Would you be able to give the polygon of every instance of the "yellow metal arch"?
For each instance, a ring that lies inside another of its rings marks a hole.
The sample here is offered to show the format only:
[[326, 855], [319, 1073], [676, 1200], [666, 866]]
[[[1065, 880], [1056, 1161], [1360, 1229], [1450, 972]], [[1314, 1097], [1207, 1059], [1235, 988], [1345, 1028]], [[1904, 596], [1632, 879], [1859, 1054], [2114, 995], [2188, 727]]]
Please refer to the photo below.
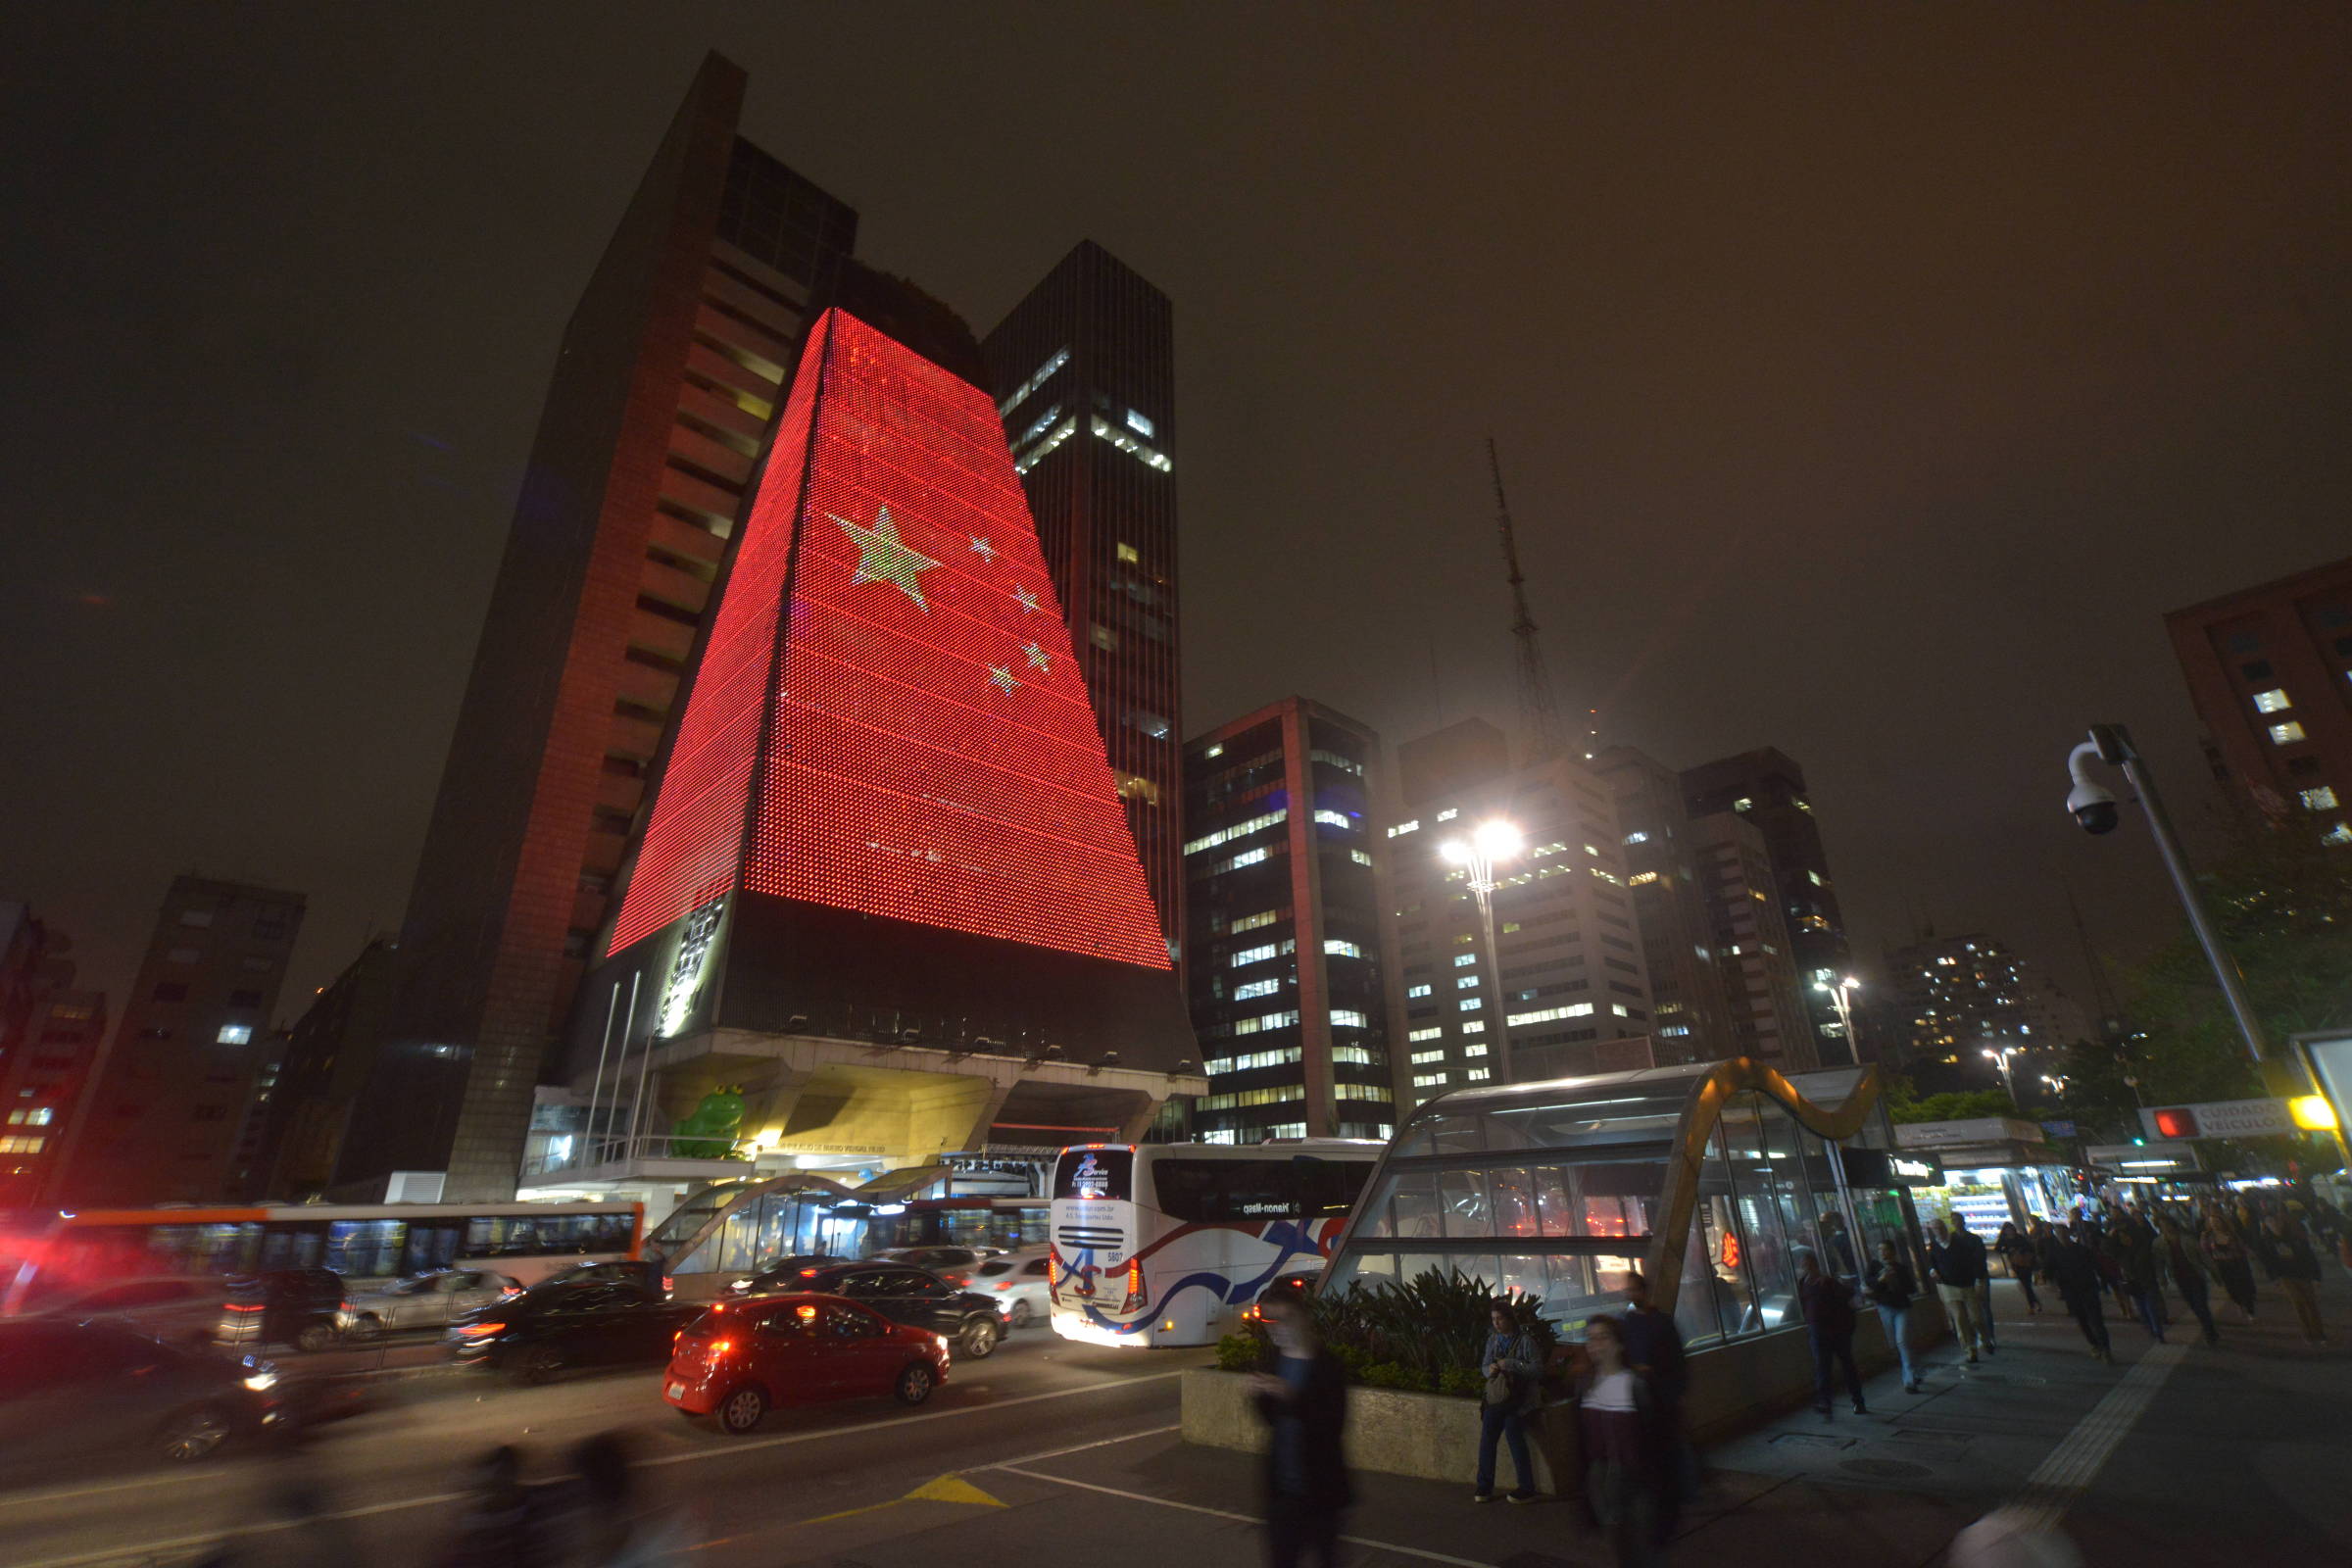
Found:
[[1743, 1056], [1717, 1063], [1691, 1088], [1679, 1121], [1644, 1268], [1655, 1306], [1671, 1314], [1677, 1303], [1703, 1161], [1726, 1103], [1735, 1095], [1754, 1090], [1780, 1102], [1804, 1129], [1835, 1142], [1858, 1134], [1881, 1093], [1882, 1082], [1878, 1067], [1867, 1064], [1842, 1104], [1825, 1108], [1807, 1100], [1780, 1071]]

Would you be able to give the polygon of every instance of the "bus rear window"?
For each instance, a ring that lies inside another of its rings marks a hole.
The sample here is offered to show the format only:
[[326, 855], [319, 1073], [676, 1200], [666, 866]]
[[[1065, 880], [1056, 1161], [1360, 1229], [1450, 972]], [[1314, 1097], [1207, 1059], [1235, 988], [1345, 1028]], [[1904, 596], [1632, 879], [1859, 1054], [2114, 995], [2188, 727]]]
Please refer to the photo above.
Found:
[[1157, 1207], [1172, 1218], [1199, 1223], [1231, 1223], [1289, 1217], [1311, 1219], [1346, 1217], [1373, 1168], [1370, 1160], [1324, 1160], [1309, 1156], [1254, 1159], [1161, 1157], [1152, 1166]]
[[1122, 1149], [1065, 1150], [1056, 1162], [1053, 1198], [1127, 1200], [1132, 1195], [1133, 1151]]

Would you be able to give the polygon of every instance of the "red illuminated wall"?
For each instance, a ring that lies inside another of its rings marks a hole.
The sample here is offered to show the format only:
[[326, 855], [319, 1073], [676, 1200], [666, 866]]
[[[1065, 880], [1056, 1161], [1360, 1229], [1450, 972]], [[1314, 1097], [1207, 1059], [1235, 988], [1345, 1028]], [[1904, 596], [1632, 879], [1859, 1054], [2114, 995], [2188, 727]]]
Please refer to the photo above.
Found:
[[[996, 410], [985, 393], [838, 310], [814, 327], [686, 710], [613, 941], [624, 948], [731, 887], [1165, 969], [1167, 955]], [[774, 662], [776, 612], [796, 550], [781, 668]], [[748, 857], [741, 836], [758, 757], [762, 759]], [[762, 738], [763, 695], [780, 678], [778, 698]]]

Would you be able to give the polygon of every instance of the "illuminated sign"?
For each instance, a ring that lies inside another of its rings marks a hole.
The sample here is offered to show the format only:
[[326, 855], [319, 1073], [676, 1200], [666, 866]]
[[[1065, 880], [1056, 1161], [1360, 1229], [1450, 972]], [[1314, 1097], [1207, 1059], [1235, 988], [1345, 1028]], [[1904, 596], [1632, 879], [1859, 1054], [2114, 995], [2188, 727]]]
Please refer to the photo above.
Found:
[[1927, 1181], [1935, 1175], [1934, 1167], [1924, 1162], [1897, 1156], [1891, 1160], [1891, 1169], [1897, 1176]]
[[2290, 1135], [2297, 1129], [2285, 1102], [2278, 1099], [2253, 1099], [2142, 1108], [2139, 1114], [2146, 1136], [2170, 1140], [2224, 1139]]
[[984, 392], [837, 309], [813, 326], [715, 614], [612, 942], [615, 952], [737, 889], [1167, 970], [1168, 955], [997, 412]]

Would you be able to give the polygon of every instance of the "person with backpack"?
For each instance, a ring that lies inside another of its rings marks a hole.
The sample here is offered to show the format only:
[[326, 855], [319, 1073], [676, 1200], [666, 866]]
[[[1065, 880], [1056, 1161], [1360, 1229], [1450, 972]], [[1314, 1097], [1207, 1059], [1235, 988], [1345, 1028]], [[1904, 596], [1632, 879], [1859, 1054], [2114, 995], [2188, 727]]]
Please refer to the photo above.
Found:
[[1897, 1350], [1904, 1392], [1911, 1394], [1921, 1393], [1921, 1383], [1913, 1358], [1907, 1327], [1911, 1305], [1918, 1293], [1918, 1281], [1909, 1264], [1903, 1261], [1892, 1239], [1880, 1242], [1878, 1259], [1872, 1263], [1866, 1279], [1866, 1291], [1879, 1314], [1886, 1340]]
[[1815, 1369], [1815, 1408], [1826, 1419], [1831, 1418], [1835, 1371], [1842, 1369], [1856, 1415], [1868, 1414], [1852, 1345], [1855, 1324], [1850, 1288], [1845, 1281], [1823, 1270], [1818, 1256], [1811, 1249], [1798, 1249], [1797, 1298], [1806, 1327]]
[[1524, 1418], [1540, 1394], [1541, 1358], [1533, 1337], [1518, 1327], [1510, 1304], [1497, 1299], [1489, 1313], [1491, 1330], [1480, 1358], [1479, 1373], [1483, 1381], [1481, 1438], [1474, 1502], [1493, 1501], [1498, 1439], [1507, 1441], [1517, 1486], [1508, 1495], [1513, 1503], [1532, 1502], [1537, 1496]]

